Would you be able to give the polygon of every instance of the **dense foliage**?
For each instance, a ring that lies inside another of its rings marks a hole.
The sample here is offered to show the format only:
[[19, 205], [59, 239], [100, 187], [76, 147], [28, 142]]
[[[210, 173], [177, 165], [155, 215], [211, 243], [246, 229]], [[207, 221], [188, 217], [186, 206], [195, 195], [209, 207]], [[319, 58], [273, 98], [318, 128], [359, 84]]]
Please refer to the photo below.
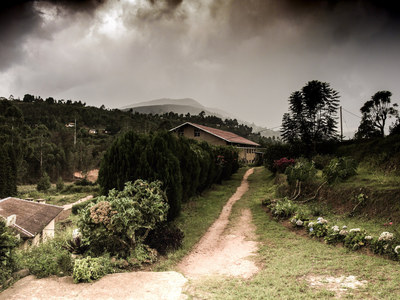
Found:
[[337, 138], [336, 125], [337, 112], [338, 108], [339, 96], [337, 92], [331, 88], [328, 83], [313, 80], [308, 82], [300, 91], [296, 91], [292, 93], [289, 99], [289, 113], [284, 114], [282, 124], [282, 136], [284, 140], [290, 143], [300, 142], [307, 145], [311, 145], [326, 140], [333, 140]]
[[166, 220], [168, 206], [164, 192], [162, 191], [160, 182], [153, 182], [149, 183], [142, 180], [136, 180], [133, 184], [130, 182], [125, 183], [125, 187], [122, 191], [110, 190], [108, 196], [102, 196], [98, 198], [97, 203], [92, 203], [85, 208], [80, 213], [80, 218], [78, 222], [84, 243], [88, 245], [89, 252], [95, 255], [99, 255], [106, 253], [123, 257], [128, 257], [135, 248], [144, 241], [150, 231], [155, 228], [157, 224]]
[[323, 169], [323, 174], [328, 183], [333, 183], [337, 181], [342, 181], [348, 179], [348, 178], [357, 174], [357, 170], [358, 164], [354, 159], [347, 157], [336, 158], [332, 159], [328, 165]]
[[118, 138], [112, 145], [104, 156], [99, 173], [99, 183], [104, 193], [113, 188], [122, 190], [125, 182], [143, 179], [151, 181], [160, 180], [167, 195], [170, 208], [168, 218], [173, 219], [179, 214], [182, 201], [186, 201], [192, 196], [216, 183], [228, 178], [239, 169], [238, 154], [234, 147], [212, 146], [205, 142], [201, 143], [182, 137], [178, 137], [171, 133], [165, 132], [160, 132], [147, 135], [138, 134], [133, 132], [127, 132]]
[[366, 101], [360, 110], [362, 114], [362, 119], [360, 125], [356, 134], [356, 138], [369, 138], [379, 136], [384, 136], [384, 132], [387, 119], [394, 116], [398, 116], [397, 104], [391, 105], [391, 99], [392, 93], [389, 91], [379, 91], [373, 95], [370, 100]]
[[52, 182], [56, 182], [58, 178], [71, 179], [74, 171], [86, 171], [98, 167], [104, 153], [116, 137], [129, 130], [139, 133], [146, 133], [173, 128], [187, 121], [218, 128], [233, 132], [262, 144], [266, 143], [269, 139], [261, 137], [259, 133], [253, 133], [251, 127], [241, 124], [236, 120], [226, 120], [213, 116], [168, 113], [162, 115], [142, 114], [115, 109], [111, 110], [105, 109], [104, 105], [99, 108], [95, 107], [90, 107], [80, 101], [64, 100], [57, 100], [50, 97], [46, 99], [28, 94], [21, 100], [12, 98], [8, 99], [0, 97], [0, 196], [16, 195], [16, 183], [23, 183], [36, 184], [44, 172], [48, 174]]
[[7, 226], [0, 216], [0, 286], [9, 278], [11, 274], [15, 269], [16, 265], [15, 254], [15, 250], [18, 244], [18, 240]]

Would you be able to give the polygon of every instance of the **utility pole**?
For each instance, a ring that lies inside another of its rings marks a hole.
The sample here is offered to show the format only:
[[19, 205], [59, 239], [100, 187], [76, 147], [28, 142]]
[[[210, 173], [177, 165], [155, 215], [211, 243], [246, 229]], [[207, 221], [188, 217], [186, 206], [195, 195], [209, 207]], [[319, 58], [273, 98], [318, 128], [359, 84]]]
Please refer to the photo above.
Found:
[[340, 123], [341, 134], [340, 136], [342, 142], [343, 140], [343, 128], [342, 113], [342, 106], [340, 106]]
[[76, 141], [77, 127], [76, 119], [75, 117], [75, 122], [74, 127], [75, 131], [74, 129], [74, 148], [76, 145]]

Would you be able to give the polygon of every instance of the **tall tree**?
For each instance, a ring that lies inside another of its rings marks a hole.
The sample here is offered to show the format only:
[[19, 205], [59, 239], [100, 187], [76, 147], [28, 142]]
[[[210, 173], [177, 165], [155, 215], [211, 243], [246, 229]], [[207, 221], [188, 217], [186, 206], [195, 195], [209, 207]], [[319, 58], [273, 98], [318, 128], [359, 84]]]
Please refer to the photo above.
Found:
[[282, 135], [284, 140], [290, 143], [300, 142], [309, 145], [324, 141], [337, 139], [337, 115], [339, 99], [338, 92], [332, 89], [328, 83], [313, 80], [308, 82], [301, 90], [293, 92], [289, 98], [289, 113], [284, 114], [282, 122]]
[[378, 131], [380, 136], [384, 136], [384, 131], [387, 119], [398, 115], [397, 104], [391, 105], [391, 99], [392, 93], [389, 91], [377, 91], [371, 98], [371, 100], [366, 101], [360, 110], [362, 114], [362, 119], [356, 135], [357, 137], [362, 138], [367, 138], [372, 136], [376, 136]]

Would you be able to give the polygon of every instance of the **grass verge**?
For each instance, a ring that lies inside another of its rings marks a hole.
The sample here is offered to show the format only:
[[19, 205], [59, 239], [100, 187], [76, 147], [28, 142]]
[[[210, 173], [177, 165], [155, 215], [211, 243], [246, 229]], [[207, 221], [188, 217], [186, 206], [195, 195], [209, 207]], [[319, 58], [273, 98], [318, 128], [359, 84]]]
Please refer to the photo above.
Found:
[[206, 191], [203, 195], [194, 197], [188, 203], [184, 204], [181, 213], [176, 222], [179, 228], [183, 230], [185, 235], [182, 247], [178, 250], [168, 255], [167, 258], [161, 261], [155, 266], [155, 270], [160, 271], [164, 271], [172, 268], [187, 254], [206, 232], [208, 229], [218, 217], [223, 207], [229, 199], [235, 192], [242, 180], [244, 173], [248, 170], [245, 168], [241, 168], [236, 174], [232, 175], [231, 179], [222, 183], [221, 185], [215, 185], [210, 189]]
[[[339, 296], [349, 299], [400, 299], [400, 274], [399, 263], [375, 256], [370, 256], [357, 252], [351, 252], [341, 247], [327, 245], [317, 240], [300, 236], [284, 227], [265, 213], [261, 207], [261, 200], [274, 192], [273, 178], [269, 172], [262, 168], [257, 168], [254, 174], [249, 178], [250, 190], [235, 204], [232, 218], [239, 213], [240, 209], [248, 207], [252, 210], [254, 223], [257, 227], [258, 240], [261, 244], [258, 255], [258, 260], [263, 264], [263, 268], [259, 273], [249, 280], [235, 278], [215, 277], [193, 282], [191, 290], [193, 298], [228, 299], [327, 299]], [[313, 288], [307, 283], [307, 278], [324, 278], [328, 276], [337, 277], [344, 276], [355, 276], [358, 281], [365, 281], [365, 285], [354, 290], [353, 288], [331, 291], [327, 281], [322, 280], [320, 288]]]

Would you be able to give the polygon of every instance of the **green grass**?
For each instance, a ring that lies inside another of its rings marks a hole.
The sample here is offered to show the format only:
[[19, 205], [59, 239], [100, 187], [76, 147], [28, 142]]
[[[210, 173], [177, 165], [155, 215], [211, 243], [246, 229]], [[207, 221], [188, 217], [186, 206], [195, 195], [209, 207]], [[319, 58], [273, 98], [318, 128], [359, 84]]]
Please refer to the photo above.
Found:
[[270, 173], [262, 168], [257, 168], [255, 174], [249, 177], [250, 190], [234, 205], [232, 219], [244, 208], [249, 207], [253, 214], [253, 221], [257, 228], [258, 239], [261, 244], [258, 254], [257, 260], [262, 266], [262, 270], [250, 280], [246, 280], [235, 278], [215, 277], [200, 281], [193, 281], [190, 290], [193, 297], [216, 299], [329, 299], [335, 296], [334, 292], [322, 288], [316, 289], [309, 286], [304, 278], [308, 276], [356, 276], [358, 280], [364, 280], [368, 282], [365, 286], [354, 290], [350, 289], [345, 292], [342, 298], [357, 299], [400, 299], [400, 272], [399, 263], [376, 256], [370, 256], [357, 252], [350, 252], [342, 247], [331, 246], [314, 239], [298, 235], [284, 227], [265, 213], [261, 206], [261, 200], [267, 196], [274, 194], [273, 179]]
[[190, 202], [184, 204], [181, 213], [176, 222], [179, 228], [183, 230], [185, 235], [182, 247], [175, 252], [168, 255], [168, 257], [155, 266], [155, 269], [159, 271], [167, 270], [172, 268], [187, 254], [206, 232], [208, 229], [218, 217], [223, 207], [231, 196], [233, 195], [240, 184], [244, 174], [247, 169], [242, 167], [230, 180], [224, 181], [222, 185], [215, 185], [210, 189], [206, 191], [203, 195], [192, 198]]
[[386, 174], [378, 170], [375, 170], [362, 165], [357, 168], [357, 175], [351, 177], [347, 180], [337, 185], [339, 187], [372, 187], [376, 190], [399, 189], [400, 177], [392, 174]]
[[18, 185], [18, 197], [24, 199], [29, 198], [40, 199], [46, 199], [46, 203], [61, 206], [67, 204], [73, 203], [80, 199], [85, 197], [91, 194], [95, 196], [99, 194], [99, 186], [76, 186], [71, 183], [65, 183], [64, 189], [61, 191], [56, 191], [56, 185], [52, 184], [49, 190], [45, 192], [41, 191], [42, 192], [37, 191], [36, 185]]

